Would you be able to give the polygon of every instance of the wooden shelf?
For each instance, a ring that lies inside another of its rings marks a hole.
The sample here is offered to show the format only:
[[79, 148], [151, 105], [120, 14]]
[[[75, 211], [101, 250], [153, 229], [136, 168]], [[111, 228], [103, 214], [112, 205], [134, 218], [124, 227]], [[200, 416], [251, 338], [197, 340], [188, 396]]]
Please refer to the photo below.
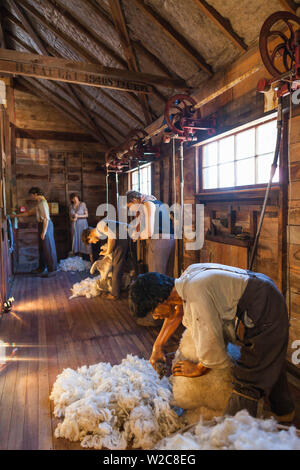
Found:
[[207, 240], [219, 243], [236, 246], [245, 247], [249, 248], [252, 244], [252, 240], [251, 239], [243, 240], [245, 239], [240, 239], [236, 237], [232, 236], [233, 237], [227, 236], [215, 235], [211, 235], [207, 234], [205, 238], [205, 240]]
[[[210, 202], [224, 202], [241, 201], [239, 200], [248, 201], [246, 200], [255, 201], [258, 203], [263, 202], [265, 195], [266, 187], [250, 188], [239, 190], [241, 189], [235, 190], [235, 189], [215, 191], [209, 191], [195, 194], [195, 198], [201, 203]], [[278, 203], [279, 192], [281, 188], [279, 185], [271, 187], [269, 198], [269, 202], [273, 205], [277, 205]]]

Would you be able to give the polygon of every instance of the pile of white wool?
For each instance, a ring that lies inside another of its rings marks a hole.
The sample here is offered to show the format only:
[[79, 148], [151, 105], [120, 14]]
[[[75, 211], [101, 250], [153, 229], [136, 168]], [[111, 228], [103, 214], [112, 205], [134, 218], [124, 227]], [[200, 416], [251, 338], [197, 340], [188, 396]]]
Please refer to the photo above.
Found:
[[148, 361], [129, 354], [119, 365], [112, 366], [108, 363], [100, 363], [88, 367], [84, 366], [76, 370], [66, 369], [58, 376], [53, 388], [50, 398], [54, 401], [54, 415], [64, 419], [56, 428], [55, 436], [68, 439], [72, 441], [80, 441], [83, 447], [99, 449], [105, 448], [112, 449], [124, 449], [128, 448], [151, 449], [157, 442], [180, 428], [180, 420], [170, 405], [172, 398], [171, 388], [167, 378], [159, 379], [158, 375]]
[[292, 427], [287, 430], [278, 430], [276, 421], [273, 419], [264, 420], [251, 417], [246, 410], [238, 412], [234, 417], [220, 417], [215, 419], [216, 424], [212, 425], [199, 422], [192, 431], [188, 431], [182, 434], [178, 433], [173, 436], [167, 437], [157, 444], [155, 448], [161, 450], [265, 450], [300, 450], [300, 439], [297, 435], [295, 427]]
[[61, 260], [58, 266], [59, 270], [67, 272], [68, 271], [77, 272], [81, 272], [89, 270], [91, 266], [91, 263], [82, 259], [82, 258], [78, 256], [73, 256], [75, 257], [71, 257]]

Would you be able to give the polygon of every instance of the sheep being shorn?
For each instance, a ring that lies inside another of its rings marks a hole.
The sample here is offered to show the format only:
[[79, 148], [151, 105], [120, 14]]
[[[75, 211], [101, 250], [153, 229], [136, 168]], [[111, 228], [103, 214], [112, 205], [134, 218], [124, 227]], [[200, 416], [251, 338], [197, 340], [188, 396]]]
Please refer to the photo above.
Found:
[[[193, 423], [201, 417], [206, 420], [218, 416], [222, 416], [233, 389], [232, 384], [232, 371], [230, 366], [224, 369], [211, 369], [208, 373], [198, 377], [192, 378], [177, 376], [172, 376], [171, 381], [173, 389], [174, 403], [177, 406], [185, 410], [184, 416], [187, 421]], [[195, 346], [189, 330], [186, 330], [183, 335], [174, 359], [175, 363], [181, 360], [188, 360], [194, 362], [198, 362]]]
[[180, 420], [171, 406], [172, 396], [171, 387], [167, 378], [160, 380], [157, 374], [148, 361], [129, 355], [119, 365], [113, 366], [107, 363], [100, 363], [88, 367], [84, 366], [76, 370], [66, 369], [58, 376], [53, 388], [50, 398], [54, 401], [54, 412], [55, 416], [64, 418], [55, 431], [55, 436], [68, 439], [72, 441], [80, 441], [83, 447], [99, 449], [103, 448], [114, 449], [138, 448], [143, 449], [151, 449], [159, 440], [180, 429]]

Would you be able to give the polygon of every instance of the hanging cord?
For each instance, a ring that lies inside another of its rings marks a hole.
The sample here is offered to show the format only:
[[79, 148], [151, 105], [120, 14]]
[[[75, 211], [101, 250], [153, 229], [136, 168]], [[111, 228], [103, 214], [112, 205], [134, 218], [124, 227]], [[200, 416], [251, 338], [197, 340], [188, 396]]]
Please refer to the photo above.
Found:
[[[290, 227], [291, 227], [289, 219], [289, 211], [291, 207], [292, 196], [291, 177], [290, 151], [291, 130], [292, 120], [293, 105], [292, 98], [292, 91], [290, 91], [289, 100], [289, 115], [288, 138], [288, 212], [287, 235], [288, 240], [287, 259], [287, 278], [288, 300], [288, 304], [289, 320], [291, 316], [292, 304], [291, 300], [290, 269], [290, 239], [291, 241], [290, 234]], [[291, 79], [292, 81], [292, 76]]]
[[116, 170], [115, 177], [116, 191], [116, 195], [117, 211], [117, 217], [119, 220], [119, 186], [118, 173]]
[[106, 211], [108, 214], [108, 209], [109, 193], [109, 173], [108, 168], [107, 166], [106, 181]]
[[140, 166], [140, 162], [138, 162], [138, 192], [141, 192], [141, 181]]
[[173, 145], [173, 179], [174, 189], [173, 187], [174, 195], [174, 205], [175, 205], [177, 200], [176, 187], [176, 142], [174, 138], [173, 139], [172, 141]]
[[274, 158], [271, 168], [269, 182], [266, 191], [262, 210], [260, 220], [259, 226], [257, 231], [253, 247], [250, 260], [249, 269], [252, 270], [257, 248], [260, 235], [265, 214], [269, 195], [272, 182], [274, 176], [277, 169], [278, 159], [280, 151], [282, 132], [282, 97], [279, 97], [278, 107], [277, 126], [277, 137]]
[[184, 248], [183, 231], [184, 203], [184, 154], [183, 141], [180, 141], [180, 159], [179, 157], [180, 163], [180, 205], [181, 205], [180, 209], [181, 237], [181, 239], [179, 245], [181, 253], [181, 258], [179, 255], [179, 274], [180, 276], [183, 270], [184, 260]]

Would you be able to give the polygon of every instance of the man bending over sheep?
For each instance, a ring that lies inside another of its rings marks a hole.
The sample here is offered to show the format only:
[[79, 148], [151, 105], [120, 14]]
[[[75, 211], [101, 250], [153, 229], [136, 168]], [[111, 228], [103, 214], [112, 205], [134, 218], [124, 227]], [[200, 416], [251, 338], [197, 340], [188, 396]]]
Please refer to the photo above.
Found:
[[[285, 368], [285, 364], [288, 341], [289, 320], [285, 300], [271, 279], [264, 275], [224, 265], [208, 263], [190, 265], [180, 278], [176, 279], [157, 273], [141, 274], [132, 285], [129, 294], [129, 305], [134, 316], [143, 317], [151, 312], [154, 319], [165, 319], [162, 328], [154, 344], [150, 361], [153, 366], [159, 361], [166, 361], [163, 351], [163, 347], [181, 323], [190, 331], [197, 353], [198, 362], [180, 361], [173, 366], [173, 376], [198, 377], [214, 369], [227, 368], [230, 360], [226, 352], [223, 328], [225, 322], [232, 321], [235, 325], [235, 337], [230, 342], [237, 342], [241, 345], [240, 356], [233, 365], [233, 392], [228, 402], [225, 414], [234, 415], [242, 409], [247, 409], [252, 416], [256, 417], [258, 412], [258, 401], [265, 395], [269, 397], [272, 413], [281, 421], [292, 421], [294, 414], [294, 405], [288, 387]], [[238, 326], [241, 321], [244, 330], [243, 339], [238, 337]]]
[[[128, 249], [128, 240], [127, 235], [128, 225], [117, 221], [103, 219], [97, 224], [96, 228], [83, 230], [82, 235], [82, 240], [85, 245], [96, 243], [102, 238], [107, 237], [107, 249], [101, 249], [100, 254], [104, 256], [111, 255], [112, 257], [112, 294], [106, 294], [107, 299], [115, 300], [119, 298], [121, 289], [122, 277], [125, 261]], [[119, 236], [122, 229], [126, 232], [126, 237]]]

